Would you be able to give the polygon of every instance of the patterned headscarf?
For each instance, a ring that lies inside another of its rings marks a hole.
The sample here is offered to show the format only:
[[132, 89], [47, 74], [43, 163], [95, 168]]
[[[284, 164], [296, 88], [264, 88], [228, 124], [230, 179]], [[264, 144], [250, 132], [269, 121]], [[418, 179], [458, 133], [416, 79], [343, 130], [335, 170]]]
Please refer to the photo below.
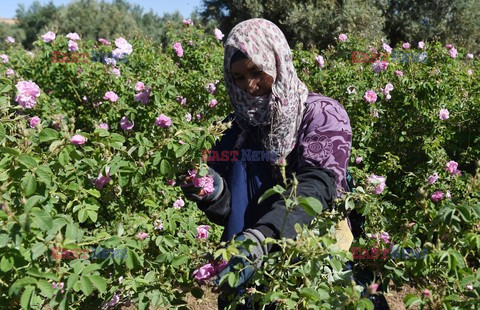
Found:
[[[304, 83], [299, 80], [292, 62], [292, 54], [286, 39], [284, 35], [276, 25], [266, 19], [251, 19], [240, 23], [233, 28], [228, 37], [225, 44], [224, 65], [224, 77], [231, 103], [236, 113], [236, 119], [242, 131], [235, 146], [240, 148], [246, 138], [248, 126], [261, 126], [262, 136], [262, 143], [267, 151], [276, 152], [279, 159], [276, 163], [285, 159], [295, 146], [297, 138], [297, 132], [303, 117], [304, 108], [308, 94], [308, 90]], [[273, 77], [272, 93], [262, 97], [254, 97], [250, 96], [235, 85], [230, 69], [232, 56], [238, 51], [244, 53], [252, 62], [266, 73]]]

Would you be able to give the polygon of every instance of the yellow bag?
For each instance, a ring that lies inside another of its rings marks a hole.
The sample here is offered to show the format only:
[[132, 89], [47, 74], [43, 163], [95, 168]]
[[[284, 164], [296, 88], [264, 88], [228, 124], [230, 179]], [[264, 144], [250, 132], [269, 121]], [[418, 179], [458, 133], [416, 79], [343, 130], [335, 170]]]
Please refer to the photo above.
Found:
[[336, 234], [337, 246], [341, 249], [345, 251], [349, 251], [349, 250], [354, 238], [352, 233], [348, 225], [347, 219], [344, 219], [337, 224], [336, 229]]

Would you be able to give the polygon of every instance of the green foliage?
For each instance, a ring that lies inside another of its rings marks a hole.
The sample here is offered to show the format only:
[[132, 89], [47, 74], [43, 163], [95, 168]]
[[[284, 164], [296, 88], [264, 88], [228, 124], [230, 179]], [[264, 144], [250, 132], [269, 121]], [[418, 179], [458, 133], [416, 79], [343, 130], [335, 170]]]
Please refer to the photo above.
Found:
[[[186, 293], [201, 296], [201, 287], [192, 280], [192, 271], [204, 262], [203, 254], [210, 251], [228, 257], [238, 253], [234, 245], [215, 251], [221, 228], [213, 225], [209, 240], [196, 239], [196, 227], [208, 221], [191, 201], [178, 211], [172, 204], [181, 196], [181, 189], [167, 184], [169, 180], [200, 164], [201, 150], [211, 148], [229, 124], [218, 124], [231, 110], [223, 81], [223, 48], [211, 33], [179, 23], [167, 27], [168, 43], [165, 48], [140, 35], [132, 41], [133, 51], [126, 63], [116, 63], [121, 76], [114, 76], [111, 66], [99, 62], [52, 63], [52, 51], [66, 51], [68, 41], [61, 32], [51, 44], [36, 40], [32, 56], [16, 44], [5, 50], [11, 61], [0, 68], [1, 76], [9, 66], [16, 71], [16, 75], [0, 79], [0, 296], [10, 308], [39, 308], [48, 304], [52, 308], [71, 309], [96, 308], [118, 296], [122, 304], [132, 301], [141, 309], [152, 307], [178, 307], [185, 305]], [[263, 304], [275, 302], [288, 309], [373, 308], [369, 300], [360, 297], [360, 288], [353, 283], [345, 265], [353, 256], [339, 249], [335, 240], [335, 226], [352, 204], [367, 217], [366, 230], [367, 236], [389, 231], [392, 242], [404, 247], [428, 248], [426, 259], [402, 261], [388, 259], [361, 261], [377, 273], [376, 282], [386, 288], [391, 280], [398, 286], [408, 283], [421, 290], [428, 288], [433, 296], [405, 296], [405, 304], [474, 310], [478, 304], [480, 289], [479, 257], [480, 199], [480, 143], [479, 60], [465, 58], [466, 50], [458, 45], [459, 54], [454, 60], [440, 42], [426, 43], [427, 63], [391, 63], [386, 71], [374, 74], [371, 64], [353, 64], [350, 52], [381, 48], [381, 41], [369, 41], [347, 33], [350, 39], [336, 47], [322, 51], [326, 66], [320, 69], [315, 60], [319, 50], [294, 50], [294, 61], [298, 74], [311, 90], [338, 99], [348, 112], [354, 132], [350, 168], [358, 184], [355, 193], [344, 194], [332, 212], [322, 212], [319, 202], [312, 198], [294, 196], [295, 180], [276, 186], [265, 195], [282, 194], [289, 209], [301, 207], [317, 217], [310, 229], [297, 227], [297, 240], [267, 240], [283, 249], [264, 258], [264, 268], [258, 270], [252, 281], [267, 288], [253, 297]], [[126, 258], [97, 259], [87, 258], [64, 259], [55, 258], [52, 247], [74, 251], [92, 248], [127, 249]], [[15, 102], [18, 81], [33, 81], [42, 89], [35, 109], [24, 109]], [[112, 46], [97, 46], [93, 40], [79, 40], [79, 52], [112, 52]], [[377, 195], [370, 193], [375, 185], [367, 181], [372, 173], [387, 177], [386, 190]], [[146, 105], [135, 100], [135, 85], [139, 80], [152, 89]], [[364, 248], [378, 246], [383, 241], [363, 236], [352, 245]], [[155, 127], [155, 120], [161, 113], [169, 116], [173, 124], [167, 128]], [[449, 160], [456, 160], [463, 175], [452, 175], [444, 169]], [[132, 131], [122, 131], [119, 122], [124, 115], [135, 122]], [[450, 192], [453, 197], [434, 203], [430, 196], [436, 191]], [[367, 103], [362, 97], [370, 88], [378, 93], [376, 103]], [[113, 179], [101, 189], [94, 184], [99, 175], [108, 175]], [[77, 133], [87, 138], [85, 145], [74, 145], [69, 141]], [[102, 99], [107, 91], [113, 91], [120, 97], [115, 103]], [[389, 101], [381, 90], [389, 81], [394, 86]], [[176, 42], [183, 44], [184, 56], [178, 57], [171, 46]], [[437, 114], [443, 108], [450, 110], [450, 119], [441, 121]], [[29, 119], [38, 115], [42, 123], [30, 129]], [[427, 178], [436, 172], [440, 177], [436, 183], [428, 185]], [[206, 85], [218, 81], [214, 95], [207, 92]], [[228, 283], [236, 283], [235, 272], [225, 278]], [[209, 108], [209, 101], [215, 98], [220, 102], [215, 108]], [[185, 106], [177, 101], [177, 95], [187, 98]], [[109, 123], [110, 130], [97, 128], [100, 123]], [[189, 122], [184, 118], [188, 112], [194, 118]], [[358, 156], [364, 157], [361, 163], [353, 164]], [[145, 239], [137, 236], [142, 232], [149, 234]], [[394, 70], [403, 70], [403, 76], [396, 75]], [[158, 228], [158, 220], [163, 221], [163, 229]]]
[[480, 4], [480, 0], [466, 0], [452, 1], [448, 0], [434, 1], [392, 0], [347, 0], [343, 1], [333, 0], [300, 1], [278, 0], [269, 1], [251, 0], [234, 1], [230, 0], [204, 0], [201, 14], [205, 21], [216, 21], [223, 33], [228, 33], [237, 23], [250, 18], [261, 17], [270, 20], [279, 26], [285, 34], [291, 46], [301, 43], [305, 46], [313, 45], [319, 47], [324, 48], [335, 43], [335, 38], [341, 33], [347, 33], [359, 35], [370, 40], [374, 40], [386, 37], [393, 47], [402, 42], [425, 41], [439, 40], [464, 46], [472, 51], [480, 51], [480, 43], [478, 35], [471, 35], [480, 33], [480, 12], [476, 9]]

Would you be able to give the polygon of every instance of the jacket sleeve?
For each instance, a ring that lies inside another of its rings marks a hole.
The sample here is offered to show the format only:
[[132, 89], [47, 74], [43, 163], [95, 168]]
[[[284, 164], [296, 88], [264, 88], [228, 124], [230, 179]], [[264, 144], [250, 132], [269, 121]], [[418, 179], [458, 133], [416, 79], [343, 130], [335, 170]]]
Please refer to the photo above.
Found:
[[224, 178], [223, 180], [224, 184], [223, 191], [217, 199], [211, 202], [199, 201], [197, 205], [201, 211], [203, 211], [209, 220], [218, 225], [225, 226], [230, 212], [230, 208], [231, 195]]
[[[203, 201], [197, 202], [197, 205], [201, 211], [203, 211], [209, 220], [218, 225], [225, 226], [231, 209], [231, 195], [227, 185], [226, 180], [230, 179], [230, 168], [231, 161], [216, 161], [208, 160], [208, 165], [212, 168], [222, 177], [223, 183], [223, 190], [219, 197], [213, 201], [209, 202]], [[234, 121], [233, 126], [225, 132], [224, 136], [221, 139], [212, 149], [213, 152], [220, 153], [225, 150], [233, 150], [235, 138], [238, 134], [238, 128]], [[233, 114], [227, 117], [223, 122], [233, 121]]]
[[[297, 206], [291, 210], [287, 212], [285, 204], [283, 200], [278, 200], [272, 204], [270, 210], [256, 223], [255, 228], [261, 231], [266, 237], [281, 238], [294, 238], [297, 234], [294, 229], [295, 223], [304, 224], [310, 224], [314, 217], [308, 215], [301, 206]], [[297, 172], [296, 177], [298, 181], [297, 190], [297, 196], [313, 197], [319, 200], [323, 206], [324, 210], [330, 207], [336, 197], [336, 188], [334, 174], [330, 171], [320, 167], [305, 167]], [[289, 195], [292, 189], [291, 188], [287, 192]]]
[[[319, 200], [325, 209], [333, 205], [335, 199], [340, 196], [346, 185], [346, 172], [351, 149], [352, 132], [348, 115], [343, 107], [335, 100], [318, 94], [307, 106], [298, 135], [297, 146], [295, 150], [295, 162], [293, 171], [298, 179], [297, 196], [313, 197]], [[296, 234], [294, 227], [295, 223], [308, 224], [314, 219], [305, 213], [301, 207], [297, 207], [289, 212], [286, 211], [284, 201], [280, 200], [273, 203], [270, 209], [257, 223], [255, 227], [267, 236], [278, 238], [284, 237], [293, 238]]]

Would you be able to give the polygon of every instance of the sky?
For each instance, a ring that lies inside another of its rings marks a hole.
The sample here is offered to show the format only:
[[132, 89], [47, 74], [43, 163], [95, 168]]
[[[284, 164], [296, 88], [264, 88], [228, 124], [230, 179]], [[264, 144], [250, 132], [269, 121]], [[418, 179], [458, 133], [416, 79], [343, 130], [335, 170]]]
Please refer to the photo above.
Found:
[[[164, 13], [172, 13], [178, 10], [184, 17], [188, 17], [195, 7], [200, 7], [202, 0], [128, 0], [129, 3], [141, 5], [144, 9], [144, 13], [148, 13], [151, 9], [160, 16]], [[15, 12], [19, 4], [24, 4], [27, 9], [35, 0], [3, 0], [1, 4], [0, 13], [0, 18], [14, 18], [16, 13]], [[68, 4], [72, 0], [52, 0], [52, 1], [56, 6]], [[37, 0], [43, 5], [48, 4], [50, 0]], [[106, 2], [112, 2], [111, 0]]]

